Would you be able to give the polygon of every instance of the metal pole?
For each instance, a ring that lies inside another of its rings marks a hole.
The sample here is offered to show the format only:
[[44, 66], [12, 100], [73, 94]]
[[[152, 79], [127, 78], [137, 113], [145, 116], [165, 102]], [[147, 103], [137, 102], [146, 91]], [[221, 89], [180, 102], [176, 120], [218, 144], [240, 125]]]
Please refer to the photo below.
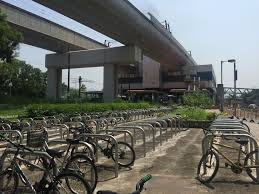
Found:
[[71, 64], [70, 57], [70, 49], [69, 47], [68, 58], [68, 81], [67, 94], [68, 99], [69, 98], [70, 88], [70, 62]]
[[221, 61], [221, 84], [223, 84], [223, 61]]
[[236, 116], [236, 110], [237, 106], [235, 105], [237, 105], [236, 98], [236, 85], [237, 77], [236, 73], [237, 75], [236, 70], [236, 62], [234, 62], [234, 116]]

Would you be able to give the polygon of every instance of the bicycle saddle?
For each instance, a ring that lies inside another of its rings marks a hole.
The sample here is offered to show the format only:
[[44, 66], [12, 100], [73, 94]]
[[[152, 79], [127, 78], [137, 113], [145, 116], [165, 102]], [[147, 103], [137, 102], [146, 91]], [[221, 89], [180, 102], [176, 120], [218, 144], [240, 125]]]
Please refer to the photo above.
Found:
[[235, 140], [235, 142], [241, 145], [243, 145], [243, 146], [248, 144], [248, 139], [239, 139]]
[[62, 154], [66, 151], [61, 150], [47, 149], [46, 151], [51, 157], [55, 157], [60, 158], [64, 155]]
[[66, 139], [67, 142], [71, 144], [75, 144], [73, 145], [78, 144], [79, 144], [79, 141], [81, 140], [77, 139]]

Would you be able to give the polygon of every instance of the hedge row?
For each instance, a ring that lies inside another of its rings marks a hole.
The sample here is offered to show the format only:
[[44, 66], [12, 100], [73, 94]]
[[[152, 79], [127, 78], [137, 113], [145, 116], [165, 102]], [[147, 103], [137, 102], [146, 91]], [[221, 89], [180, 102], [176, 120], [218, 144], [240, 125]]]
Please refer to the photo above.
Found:
[[26, 110], [27, 116], [32, 117], [46, 116], [55, 115], [60, 113], [69, 114], [73, 114], [81, 112], [89, 113], [96, 112], [101, 112], [118, 110], [122, 110], [143, 109], [149, 108], [153, 107], [150, 104], [146, 103], [87, 103], [83, 104], [34, 104], [27, 106]]
[[204, 109], [196, 107], [178, 107], [172, 114], [174, 115], [179, 114], [184, 117], [184, 118], [188, 120], [205, 121], [210, 120], [214, 120], [216, 116], [215, 113], [208, 112]]

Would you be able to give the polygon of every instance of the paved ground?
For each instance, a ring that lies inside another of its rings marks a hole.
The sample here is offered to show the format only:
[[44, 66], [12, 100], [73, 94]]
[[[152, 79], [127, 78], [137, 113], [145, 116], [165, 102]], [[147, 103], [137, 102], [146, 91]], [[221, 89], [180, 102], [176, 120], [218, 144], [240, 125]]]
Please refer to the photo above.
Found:
[[[154, 194], [203, 193], [259, 193], [259, 185], [254, 185], [244, 171], [239, 175], [233, 174], [230, 169], [220, 168], [216, 177], [211, 184], [206, 186], [200, 183], [195, 179], [197, 166], [201, 156], [201, 142], [203, 135], [202, 131], [199, 129], [191, 129], [191, 130], [175, 134], [173, 138], [167, 142], [162, 146], [157, 148], [155, 152], [150, 152], [146, 158], [141, 158], [137, 160], [132, 170], [125, 172], [121, 172], [118, 178], [112, 180], [99, 183], [97, 189], [103, 189], [112, 190], [122, 194], [130, 193], [134, 190], [135, 184], [139, 178], [147, 174], [152, 174], [153, 178], [146, 186], [147, 190], [142, 193]], [[259, 138], [259, 125], [252, 125], [248, 124], [252, 127], [252, 132]], [[220, 159], [222, 168], [224, 165], [224, 161]]]

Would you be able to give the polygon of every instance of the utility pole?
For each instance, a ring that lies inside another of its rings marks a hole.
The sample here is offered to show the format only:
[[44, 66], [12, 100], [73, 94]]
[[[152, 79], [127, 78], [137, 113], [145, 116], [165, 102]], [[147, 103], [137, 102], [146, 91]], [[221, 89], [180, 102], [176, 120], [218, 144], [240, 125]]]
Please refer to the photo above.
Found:
[[70, 94], [70, 71], [71, 60], [70, 56], [71, 58], [70, 53], [70, 48], [68, 48], [68, 81], [67, 94], [67, 98], [69, 98]]
[[230, 63], [234, 63], [234, 105], [233, 103], [234, 107], [234, 116], [236, 116], [237, 103], [236, 92], [236, 87], [237, 75], [236, 64], [236, 60], [235, 59], [231, 59], [227, 61]]
[[82, 82], [82, 78], [83, 77], [79, 76], [79, 98], [81, 98], [81, 88]]

